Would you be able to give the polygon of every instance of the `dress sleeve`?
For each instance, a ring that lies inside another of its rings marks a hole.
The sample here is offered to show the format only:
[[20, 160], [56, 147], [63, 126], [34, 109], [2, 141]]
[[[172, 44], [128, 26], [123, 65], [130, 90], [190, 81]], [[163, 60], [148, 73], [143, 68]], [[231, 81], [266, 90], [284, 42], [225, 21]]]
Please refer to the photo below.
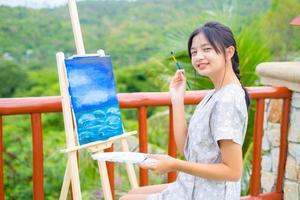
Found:
[[229, 95], [231, 96], [225, 95], [218, 100], [213, 108], [210, 118], [210, 124], [211, 132], [216, 142], [220, 140], [230, 140], [241, 145], [243, 144], [244, 137], [245, 131], [247, 124], [247, 108], [245, 108], [245, 99], [239, 96]]

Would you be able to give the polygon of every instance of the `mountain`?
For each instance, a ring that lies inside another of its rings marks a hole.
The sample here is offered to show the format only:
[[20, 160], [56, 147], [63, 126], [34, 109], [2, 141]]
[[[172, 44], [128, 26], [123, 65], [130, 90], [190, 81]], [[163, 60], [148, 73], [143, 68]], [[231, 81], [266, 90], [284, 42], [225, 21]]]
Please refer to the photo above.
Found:
[[[209, 1], [175, 0], [166, 0], [162, 1], [156, 0], [122, 1], [105, 1], [91, 1], [77, 2], [78, 9], [84, 41], [87, 53], [95, 53], [97, 49], [105, 49], [106, 53], [112, 55], [115, 67], [124, 67], [142, 62], [154, 56], [168, 56], [170, 51], [175, 48], [181, 49], [186, 47], [186, 41], [190, 31], [201, 24], [207, 18], [214, 19], [214, 13], [226, 9], [230, 12], [231, 7], [228, 7], [228, 2], [224, 3], [220, 0]], [[76, 53], [69, 15], [67, 5], [50, 9], [36, 9], [20, 7], [14, 7], [0, 6], [0, 56], [8, 60], [12, 60], [24, 67], [33, 69], [47, 67], [55, 67], [55, 53], [62, 50], [68, 57]], [[269, 0], [253, 2], [249, 0], [246, 0], [238, 4], [231, 3], [235, 6], [240, 6], [236, 11], [243, 13], [243, 17], [235, 20], [241, 20], [246, 24], [248, 18], [252, 17], [266, 9], [269, 5]]]

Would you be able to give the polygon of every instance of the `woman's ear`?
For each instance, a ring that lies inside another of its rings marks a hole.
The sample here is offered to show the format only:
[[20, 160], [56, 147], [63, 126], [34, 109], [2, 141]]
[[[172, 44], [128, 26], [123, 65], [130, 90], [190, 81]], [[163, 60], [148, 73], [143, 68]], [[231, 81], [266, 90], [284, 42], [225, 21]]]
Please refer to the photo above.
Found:
[[233, 56], [235, 52], [235, 48], [232, 46], [230, 46], [226, 48], [226, 60], [231, 60], [231, 59]]

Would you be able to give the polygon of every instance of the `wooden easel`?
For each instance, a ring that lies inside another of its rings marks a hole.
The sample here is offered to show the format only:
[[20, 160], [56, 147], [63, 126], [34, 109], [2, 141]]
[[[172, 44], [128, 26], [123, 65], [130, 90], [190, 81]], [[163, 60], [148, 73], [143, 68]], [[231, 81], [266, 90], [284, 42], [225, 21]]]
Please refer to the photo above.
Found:
[[[77, 151], [81, 149], [85, 149], [92, 153], [103, 152], [104, 149], [111, 147], [114, 142], [119, 141], [121, 142], [122, 151], [129, 151], [128, 144], [126, 138], [127, 137], [136, 133], [136, 131], [132, 132], [125, 133], [112, 137], [107, 140], [103, 141], [98, 141], [79, 146], [76, 137], [76, 133], [73, 124], [73, 113], [71, 108], [71, 104], [70, 97], [68, 91], [68, 85], [66, 76], [65, 65], [64, 61], [65, 57], [63, 53], [59, 51], [56, 56], [62, 100], [63, 115], [64, 119], [64, 124], [66, 136], [67, 149], [62, 151], [68, 154], [68, 159], [63, 183], [59, 200], [66, 200], [69, 189], [71, 183], [72, 189], [73, 199], [78, 200], [82, 200], [80, 185], [78, 164], [77, 155]], [[78, 55], [86, 55], [85, 52], [82, 37], [79, 21], [76, 4], [75, 0], [68, 0], [69, 11], [70, 13], [75, 42]], [[113, 200], [112, 196], [109, 182], [107, 170], [106, 163], [102, 161], [97, 161], [103, 190], [103, 193], [106, 200]], [[126, 164], [126, 168], [128, 173], [130, 183], [132, 188], [138, 187], [136, 175], [132, 164]], [[97, 52], [99, 56], [105, 56], [103, 49]]]

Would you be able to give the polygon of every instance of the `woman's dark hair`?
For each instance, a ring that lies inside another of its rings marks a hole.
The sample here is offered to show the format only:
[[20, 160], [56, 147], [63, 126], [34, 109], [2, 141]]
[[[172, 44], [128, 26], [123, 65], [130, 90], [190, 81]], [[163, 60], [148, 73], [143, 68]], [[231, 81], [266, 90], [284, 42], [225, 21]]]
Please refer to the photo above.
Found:
[[[191, 60], [191, 49], [193, 38], [197, 35], [201, 33], [203, 33], [206, 38], [211, 45], [218, 54], [223, 53], [221, 54], [225, 55], [225, 51], [227, 47], [232, 46], [236, 49], [235, 50], [233, 57], [231, 59], [233, 71], [239, 80], [241, 79], [240, 75], [239, 64], [239, 59], [237, 50], [236, 46], [236, 42], [233, 35], [232, 31], [226, 26], [217, 22], [207, 22], [207, 23], [197, 29], [191, 33], [191, 34], [188, 41], [188, 53]], [[249, 109], [250, 101], [250, 97], [246, 89], [243, 86], [243, 88], [245, 92], [245, 98], [247, 106]]]

